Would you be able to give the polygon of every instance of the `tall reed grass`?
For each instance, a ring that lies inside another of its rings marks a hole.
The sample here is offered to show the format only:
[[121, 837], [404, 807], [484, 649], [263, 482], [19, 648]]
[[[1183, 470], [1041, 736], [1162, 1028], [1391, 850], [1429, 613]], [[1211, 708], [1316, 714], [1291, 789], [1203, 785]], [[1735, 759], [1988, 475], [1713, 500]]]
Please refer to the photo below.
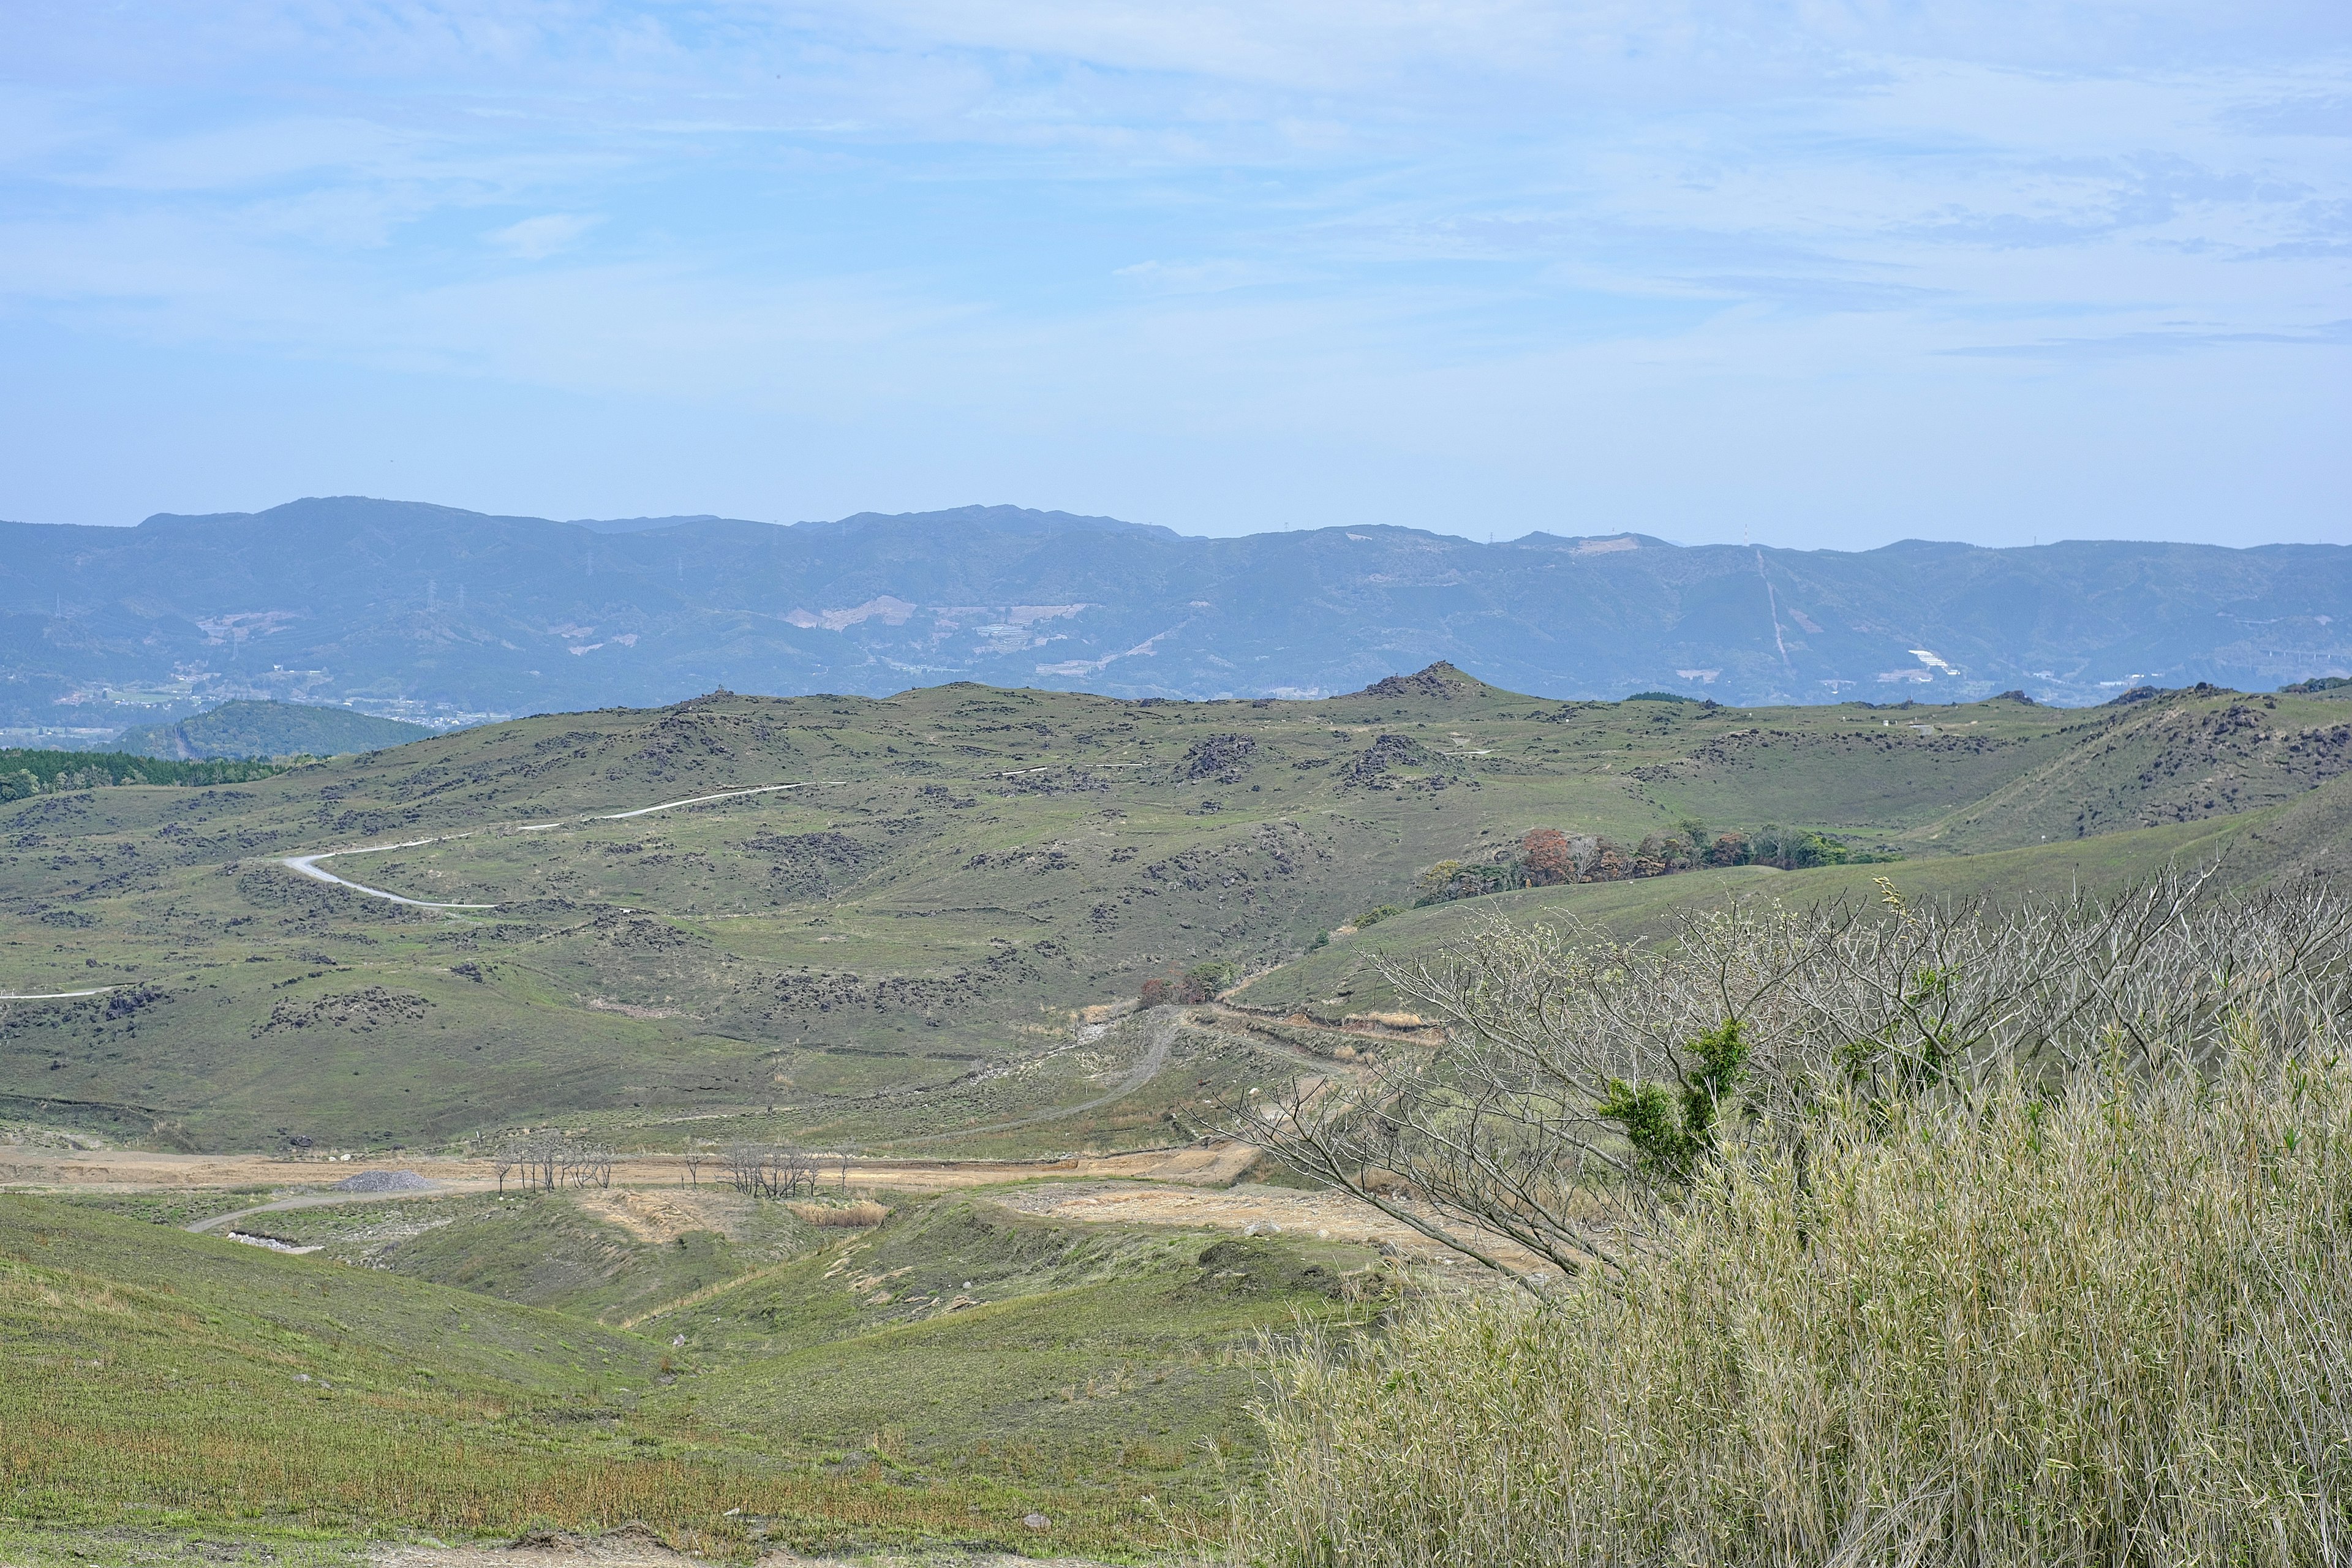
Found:
[[1279, 1355], [1263, 1414], [1272, 1469], [1234, 1511], [1234, 1551], [1245, 1561], [1286, 1564], [1935, 1564], [2297, 1565], [2352, 1563], [2352, 1068], [2311, 1037], [2280, 1041], [2243, 1015], [2220, 1062], [2126, 1070], [2121, 1058], [2032, 1079], [2012, 1063], [1915, 1099], [1830, 1093], [1790, 1126], [1752, 1121], [1735, 1131], [1622, 1274], [1591, 1268], [1544, 1300], [1506, 1289], [1424, 1299], [1385, 1332], [1349, 1339], [1313, 1333]]

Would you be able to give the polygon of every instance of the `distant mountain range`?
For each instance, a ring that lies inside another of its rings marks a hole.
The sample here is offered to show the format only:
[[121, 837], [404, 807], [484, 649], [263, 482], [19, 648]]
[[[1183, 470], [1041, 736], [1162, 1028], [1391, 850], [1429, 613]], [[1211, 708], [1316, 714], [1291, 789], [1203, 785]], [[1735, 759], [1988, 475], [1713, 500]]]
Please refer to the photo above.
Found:
[[562, 522], [359, 497], [303, 500], [257, 513], [153, 516], [134, 529], [0, 523], [0, 728], [96, 730], [177, 718], [228, 698], [291, 699], [446, 725], [506, 714], [664, 702], [701, 691], [885, 693], [959, 679], [1141, 697], [1305, 696], [1339, 692], [1442, 658], [1498, 685], [1556, 698], [1612, 698], [1654, 689], [1736, 704], [1968, 699], [2014, 689], [2050, 703], [2095, 703], [2137, 684], [2261, 687], [2352, 670], [2352, 549], [2334, 545], [2215, 546], [2095, 542], [2000, 550], [1910, 541], [1864, 553], [1674, 544], [1639, 534], [1570, 539], [1540, 532], [1497, 544], [1378, 524], [1208, 540], [1109, 519], [994, 506], [782, 526], [712, 516]]

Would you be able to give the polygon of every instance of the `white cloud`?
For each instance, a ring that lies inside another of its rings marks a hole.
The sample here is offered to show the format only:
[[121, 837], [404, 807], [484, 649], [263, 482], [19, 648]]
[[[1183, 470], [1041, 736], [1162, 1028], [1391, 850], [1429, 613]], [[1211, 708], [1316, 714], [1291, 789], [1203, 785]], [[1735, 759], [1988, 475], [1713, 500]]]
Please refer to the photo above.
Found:
[[[1697, 538], [1766, 471], [1800, 487], [1875, 484], [1836, 457], [1842, 423], [1957, 496], [1985, 496], [1984, 431], [2039, 440], [2002, 410], [2081, 426], [2084, 459], [2116, 494], [2188, 462], [2279, 461], [2276, 437], [2211, 416], [2216, 399], [2341, 401], [2352, 299], [2352, 180], [2326, 107], [2352, 100], [2352, 15], [2338, 1], [1965, 0], [1927, 7], [1861, 0], [714, 0], [694, 8], [608, 0], [253, 0], [135, 16], [30, 0], [0, 17], [0, 319], [124, 347], [315, 366], [321, 384], [376, 370], [599, 402], [653, 397], [824, 425], [808, 470], [856, 498], [858, 462], [897, 485], [972, 473], [1059, 505], [1054, 475], [1150, 473], [1201, 522], [1349, 494], [1348, 517], [1422, 521], [1432, 497], [1545, 491], [1571, 471], [1658, 528]], [[2107, 417], [2116, 364], [2155, 345], [2224, 377], [2144, 371], [2141, 450]], [[2335, 479], [2317, 455], [2286, 469], [2315, 511]], [[2001, 515], [2057, 506], [2024, 465]], [[1854, 526], [1914, 531], [1884, 506], [1853, 504]], [[490, 420], [478, 433], [485, 466], [514, 445]], [[56, 483], [92, 468], [59, 447]], [[1610, 431], [1590, 450], [1561, 429]]]
[[571, 247], [601, 221], [601, 217], [572, 214], [551, 214], [528, 218], [488, 234], [485, 238], [492, 247], [524, 259], [543, 259]]

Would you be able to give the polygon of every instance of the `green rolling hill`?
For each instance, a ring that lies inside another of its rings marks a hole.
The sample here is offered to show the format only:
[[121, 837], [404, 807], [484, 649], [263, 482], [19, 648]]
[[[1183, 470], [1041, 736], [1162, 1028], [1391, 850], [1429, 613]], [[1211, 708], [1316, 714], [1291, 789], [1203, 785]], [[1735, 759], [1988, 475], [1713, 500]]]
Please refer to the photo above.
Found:
[[[1163, 1140], [1190, 1092], [1223, 1080], [1199, 1032], [1158, 1044], [1112, 1016], [1145, 980], [1213, 963], [1255, 980], [1243, 996], [1285, 1005], [1348, 994], [1338, 966], [1368, 942], [1431, 940], [1482, 911], [1572, 907], [1626, 922], [1735, 888], [1800, 899], [1849, 892], [1889, 870], [1903, 886], [2006, 892], [2127, 876], [2228, 849], [2240, 881], [2325, 862], [2343, 840], [2341, 699], [2192, 690], [2086, 711], [1996, 699], [1973, 705], [1738, 710], [1683, 701], [1559, 703], [1507, 692], [1442, 666], [1323, 701], [1153, 702], [959, 684], [877, 698], [709, 696], [669, 708], [541, 716], [219, 786], [53, 789], [0, 808], [0, 1114], [188, 1147], [261, 1147], [292, 1136], [356, 1149], [444, 1142], [499, 1126], [568, 1118], [640, 1143], [747, 1131], [814, 1142], [1001, 1150]], [[1780, 825], [1906, 857], [1900, 864], [1780, 872], [1750, 866], [1618, 883], [1544, 888], [1426, 910], [1311, 952], [1360, 910], [1412, 903], [1418, 872], [1441, 859], [1489, 863], [1538, 826], [1605, 835], [1629, 847], [1696, 819], [1713, 832]], [[299, 875], [285, 859], [341, 850], [314, 867], [412, 903]]]
[[[291, 1256], [105, 1212], [141, 1201], [0, 1195], [0, 1340], [12, 1374], [0, 1381], [0, 1557], [13, 1563], [141, 1563], [187, 1540], [216, 1560], [364, 1563], [366, 1537], [510, 1540], [534, 1527], [591, 1531], [630, 1526], [706, 1558], [747, 1562], [765, 1549], [923, 1542], [1129, 1555], [1214, 1527], [1225, 1485], [1252, 1470], [1263, 1445], [1247, 1413], [1260, 1338], [1346, 1315], [1341, 1298], [1382, 1287], [1370, 1247], [1302, 1238], [1243, 1240], [1191, 1228], [1065, 1225], [971, 1197], [907, 1200], [881, 1228], [804, 1239], [783, 1263], [728, 1275], [729, 1220], [653, 1247], [588, 1213], [590, 1195], [560, 1191], [504, 1199], [420, 1199], [405, 1226], [369, 1205], [299, 1211], [317, 1254]], [[519, 1305], [478, 1278], [513, 1266], [600, 1277], [607, 1290], [650, 1292], [670, 1306], [631, 1331], [595, 1321], [593, 1300]], [[712, 1194], [757, 1226], [790, 1222], [782, 1206]], [[688, 1260], [719, 1269], [724, 1289], [693, 1292]], [[339, 1236], [375, 1260], [348, 1267]]]

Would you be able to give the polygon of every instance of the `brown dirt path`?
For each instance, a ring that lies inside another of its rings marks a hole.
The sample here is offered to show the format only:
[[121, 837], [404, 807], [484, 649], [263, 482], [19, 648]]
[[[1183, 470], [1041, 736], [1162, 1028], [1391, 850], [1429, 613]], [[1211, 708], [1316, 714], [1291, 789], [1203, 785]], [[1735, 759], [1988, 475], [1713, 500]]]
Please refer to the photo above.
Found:
[[[292, 1161], [264, 1154], [183, 1154], [122, 1150], [81, 1151], [0, 1144], [0, 1184], [34, 1187], [194, 1190], [236, 1187], [327, 1187], [362, 1170], [409, 1169], [451, 1191], [478, 1191], [496, 1186], [496, 1168], [486, 1161], [394, 1155], [362, 1162]], [[852, 1159], [846, 1178], [852, 1186], [926, 1190], [988, 1185], [1048, 1177], [1111, 1178], [1223, 1186], [1241, 1177], [1256, 1157], [1255, 1149], [1223, 1142], [1121, 1154], [1029, 1161], [992, 1160]], [[673, 1187], [695, 1184], [683, 1160], [671, 1154], [628, 1156], [614, 1166], [616, 1187]], [[710, 1183], [718, 1163], [705, 1159], [698, 1178]], [[825, 1179], [836, 1180], [837, 1164], [824, 1161]]]
[[[685, 1568], [704, 1560], [664, 1546], [652, 1531], [625, 1526], [597, 1538], [548, 1531], [526, 1543], [454, 1546], [386, 1545], [370, 1552], [371, 1568]], [[808, 1558], [787, 1552], [765, 1553], [759, 1560], [759, 1568], [1112, 1568], [1091, 1560], [1066, 1558], [1043, 1559], [950, 1548], [929, 1551], [860, 1554], [853, 1558]]]

